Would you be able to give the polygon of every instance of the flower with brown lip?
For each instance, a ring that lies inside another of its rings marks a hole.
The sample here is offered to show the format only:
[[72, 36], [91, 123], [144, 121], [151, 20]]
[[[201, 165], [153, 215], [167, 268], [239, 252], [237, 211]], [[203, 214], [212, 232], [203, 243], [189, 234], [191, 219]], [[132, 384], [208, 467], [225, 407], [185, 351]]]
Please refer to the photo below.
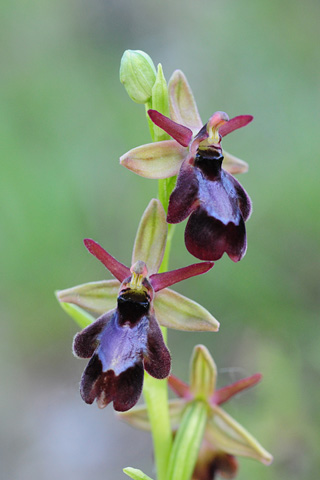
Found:
[[251, 214], [251, 200], [241, 185], [231, 174], [247, 171], [247, 164], [223, 151], [221, 145], [222, 138], [233, 131], [247, 125], [254, 118], [250, 115], [242, 115], [230, 119], [225, 112], [215, 112], [206, 124], [202, 124], [191, 90], [182, 72], [175, 71], [169, 83], [169, 92], [171, 119], [154, 110], [149, 110], [148, 113], [153, 123], [170, 135], [173, 139], [146, 145], [131, 150], [121, 157], [120, 163], [136, 173], [147, 178], [167, 178], [178, 174], [177, 184], [170, 197], [167, 218], [168, 223], [179, 223], [189, 217], [185, 232], [185, 241], [187, 249], [196, 257], [202, 260], [217, 260], [226, 252], [233, 261], [238, 262], [244, 255], [247, 247], [245, 224]]
[[104, 407], [112, 401], [115, 409], [119, 411], [127, 411], [139, 400], [143, 384], [143, 370], [158, 379], [166, 378], [170, 372], [171, 361], [170, 354], [164, 342], [159, 324], [180, 330], [217, 331], [220, 325], [211, 314], [198, 304], [167, 288], [180, 281], [206, 272], [213, 267], [213, 262], [203, 262], [168, 272], [157, 273], [162, 260], [166, 241], [167, 229], [163, 207], [158, 200], [152, 200], [143, 215], [138, 231], [132, 257], [133, 266], [129, 268], [118, 261], [93, 240], [87, 239], [84, 242], [90, 253], [103, 263], [116, 279], [99, 282], [94, 282], [59, 291], [56, 296], [64, 304], [75, 304], [78, 309], [69, 311], [79, 315], [79, 307], [102, 315], [75, 336], [73, 347], [75, 355], [82, 358], [91, 358], [81, 378], [80, 391], [85, 402], [91, 404], [96, 398], [99, 407]]

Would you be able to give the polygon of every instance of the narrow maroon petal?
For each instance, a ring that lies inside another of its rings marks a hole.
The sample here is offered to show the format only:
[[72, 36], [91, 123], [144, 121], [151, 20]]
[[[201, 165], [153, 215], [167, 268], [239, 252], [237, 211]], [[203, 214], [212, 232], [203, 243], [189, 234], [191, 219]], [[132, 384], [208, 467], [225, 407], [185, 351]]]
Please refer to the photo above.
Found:
[[118, 261], [107, 252], [97, 243], [91, 239], [85, 239], [84, 243], [89, 252], [93, 255], [109, 270], [111, 274], [121, 282], [125, 279], [131, 275], [130, 269]]
[[251, 376], [240, 380], [232, 384], [217, 390], [215, 392], [211, 399], [211, 403], [218, 405], [224, 403], [230, 399], [230, 398], [244, 390], [253, 386], [260, 382], [263, 376], [259, 373]]
[[156, 292], [188, 278], [201, 274], [205, 273], [213, 267], [214, 263], [210, 262], [203, 262], [201, 263], [193, 264], [179, 269], [167, 272], [162, 273], [154, 274], [150, 276], [150, 282]]
[[175, 122], [169, 118], [163, 115], [159, 112], [155, 110], [148, 110], [149, 116], [153, 123], [155, 124], [167, 133], [180, 144], [186, 148], [189, 144], [193, 135], [192, 131], [188, 128]]
[[233, 118], [219, 128], [219, 134], [223, 137], [237, 129], [244, 127], [252, 121], [254, 117], [250, 115], [242, 115]]
[[173, 375], [170, 375], [168, 379], [168, 384], [171, 389], [174, 393], [180, 397], [185, 399], [188, 400], [192, 399], [192, 395], [190, 391], [189, 385]]

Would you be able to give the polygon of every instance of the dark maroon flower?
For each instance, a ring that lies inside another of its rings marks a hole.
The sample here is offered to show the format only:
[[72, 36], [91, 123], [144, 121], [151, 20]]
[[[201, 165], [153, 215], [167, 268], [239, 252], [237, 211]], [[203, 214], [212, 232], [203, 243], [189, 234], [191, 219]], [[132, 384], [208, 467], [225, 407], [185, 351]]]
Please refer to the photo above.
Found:
[[104, 314], [75, 336], [73, 346], [75, 355], [82, 358], [91, 358], [82, 376], [80, 387], [81, 396], [86, 403], [92, 404], [96, 398], [99, 407], [103, 408], [112, 401], [115, 411], [126, 411], [135, 405], [141, 394], [143, 383], [144, 369], [152, 376], [158, 379], [164, 379], [170, 374], [171, 360], [170, 354], [164, 342], [160, 328], [154, 312], [153, 301], [155, 293], [177, 282], [195, 275], [208, 271], [214, 265], [209, 262], [193, 265], [169, 272], [152, 274], [149, 279], [146, 264], [142, 261], [137, 261], [130, 269], [116, 260], [99, 245], [92, 240], [86, 239], [85, 244], [90, 253], [100, 260], [121, 283], [116, 308]]
[[250, 115], [242, 115], [231, 119], [223, 112], [216, 112], [204, 126], [201, 120], [190, 88], [182, 71], [175, 71], [169, 83], [169, 95], [171, 119], [164, 116], [155, 110], [149, 110], [149, 115], [153, 123], [169, 134], [173, 140], [167, 140], [134, 148], [121, 157], [120, 162], [127, 168], [144, 177], [158, 179], [178, 175], [176, 187], [170, 198], [167, 220], [170, 223], [178, 223], [190, 216], [185, 231], [185, 241], [187, 249], [196, 257], [203, 260], [217, 260], [226, 252], [233, 261], [238, 262], [246, 252], [246, 238], [245, 221], [250, 217], [251, 203], [247, 194], [240, 184], [231, 174], [245, 172], [249, 168], [246, 163], [223, 150], [221, 146], [221, 139], [233, 131], [247, 125], [254, 118]]
[[[75, 355], [84, 358], [91, 358], [82, 376], [80, 388], [81, 396], [85, 402], [91, 404], [96, 398], [99, 407], [104, 407], [113, 400], [114, 409], [120, 411], [126, 411], [136, 404], [141, 394], [143, 382], [144, 369], [151, 375], [159, 379], [165, 378], [169, 375], [171, 362], [170, 354], [164, 342], [160, 328], [151, 307], [152, 295], [152, 288], [144, 278], [142, 289], [136, 289], [131, 275], [122, 285], [117, 302], [117, 308], [103, 315], [92, 324], [76, 335], [73, 346]], [[133, 274], [139, 275], [135, 266]]]
[[[167, 287], [193, 276], [207, 272], [213, 266], [213, 262], [202, 262], [168, 272], [158, 273], [164, 254], [167, 236], [167, 224], [165, 218], [165, 212], [159, 200], [152, 199], [146, 209], [139, 224], [132, 255], [132, 268], [128, 267], [119, 262], [94, 241], [87, 238], [84, 243], [88, 250], [108, 269], [115, 279], [87, 283], [57, 292], [57, 297], [63, 307], [84, 329], [75, 336], [73, 348], [76, 355], [82, 358], [91, 358], [82, 376], [80, 388], [84, 401], [91, 404], [96, 399], [99, 406], [104, 407], [112, 401], [115, 409], [119, 411], [127, 411], [137, 402], [142, 390], [144, 369], [155, 378], [162, 379], [169, 375], [171, 361], [169, 352], [164, 342], [159, 325], [185, 331], [217, 331], [220, 323], [205, 309], [195, 302], [175, 292]], [[97, 320], [88, 314], [88, 310], [100, 316]]]
[[241, 185], [232, 175], [222, 168], [223, 156], [221, 145], [221, 137], [236, 129], [244, 126], [252, 120], [252, 116], [240, 116], [229, 120], [227, 115], [223, 112], [216, 112], [193, 139], [191, 130], [174, 122], [156, 111], [150, 110], [149, 115], [153, 122], [167, 132], [181, 145], [185, 146], [189, 145], [189, 152], [182, 164], [179, 172], [176, 186], [170, 197], [167, 218], [168, 223], [179, 223], [189, 217], [185, 232], [185, 241], [188, 251], [196, 257], [203, 260], [219, 260], [225, 251], [233, 261], [237, 262], [244, 256], [247, 246], [245, 224], [251, 213], [251, 203], [249, 197]]

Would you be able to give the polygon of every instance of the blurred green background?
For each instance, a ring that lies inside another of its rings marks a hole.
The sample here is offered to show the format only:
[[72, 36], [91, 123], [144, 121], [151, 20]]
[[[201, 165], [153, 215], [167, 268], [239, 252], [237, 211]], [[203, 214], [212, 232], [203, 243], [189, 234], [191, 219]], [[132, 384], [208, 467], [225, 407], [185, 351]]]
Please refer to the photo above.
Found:
[[[87, 253], [81, 241], [87, 236], [96, 239], [122, 262], [129, 263], [136, 228], [144, 208], [157, 191], [157, 182], [140, 178], [118, 165], [118, 158], [129, 149], [150, 141], [143, 107], [131, 102], [118, 79], [120, 58], [125, 49], [141, 49], [150, 54], [156, 64], [161, 61], [167, 80], [175, 68], [183, 69], [193, 89], [204, 123], [215, 110], [225, 110], [229, 115], [254, 114], [255, 120], [250, 126], [225, 138], [223, 147], [250, 163], [250, 172], [239, 179], [253, 199], [254, 212], [247, 225], [248, 253], [238, 265], [223, 257], [206, 276], [184, 282], [176, 288], [204, 305], [222, 322], [219, 334], [195, 334], [168, 332], [175, 373], [187, 380], [189, 359], [194, 344], [202, 342], [210, 349], [219, 368], [219, 386], [258, 371], [264, 373], [263, 383], [229, 403], [225, 409], [246, 427], [276, 457], [272, 466], [266, 467], [247, 459], [240, 460], [239, 479], [282, 480], [314, 479], [319, 477], [320, 376], [319, 273], [319, 126], [320, 88], [319, 31], [320, 3], [316, 0], [271, 0], [185, 1], [65, 0], [27, 2], [2, 0], [0, 24], [1, 56], [1, 174], [0, 178], [1, 314], [1, 478], [6, 480], [123, 479], [122, 466], [134, 466], [154, 475], [149, 436], [115, 420], [111, 406], [103, 411], [82, 402], [77, 387], [85, 363], [71, 355], [71, 340], [77, 328], [56, 303], [53, 290], [105, 278], [104, 268]], [[183, 245], [184, 224], [177, 227], [171, 266], [178, 267], [193, 261]]]

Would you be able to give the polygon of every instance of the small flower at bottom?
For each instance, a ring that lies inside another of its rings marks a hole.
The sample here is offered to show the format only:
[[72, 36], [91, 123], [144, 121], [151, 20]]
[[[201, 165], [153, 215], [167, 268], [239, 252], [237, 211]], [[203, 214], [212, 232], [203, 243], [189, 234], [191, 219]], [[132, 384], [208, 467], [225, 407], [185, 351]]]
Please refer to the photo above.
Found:
[[[82, 358], [91, 358], [81, 378], [80, 391], [85, 402], [91, 404], [96, 398], [99, 407], [104, 407], [111, 402], [117, 411], [127, 411], [138, 401], [142, 390], [144, 369], [151, 375], [158, 379], [166, 378], [170, 373], [171, 358], [163, 339], [159, 324], [183, 330], [207, 330], [216, 331], [220, 325], [204, 308], [188, 299], [166, 288], [175, 283], [207, 271], [213, 266], [213, 262], [203, 262], [165, 273], [156, 273], [161, 263], [166, 241], [167, 226], [165, 220], [165, 214], [159, 201], [153, 199], [146, 210], [140, 223], [133, 252], [131, 269], [120, 263], [93, 240], [85, 239], [85, 247], [114, 275], [117, 280], [89, 283], [58, 292], [57, 297], [62, 303], [72, 303], [89, 310], [102, 313], [100, 317], [75, 336], [73, 348], [76, 355]], [[149, 263], [149, 273], [144, 259]]]
[[[251, 457], [267, 465], [272, 462], [272, 457], [250, 433], [219, 406], [224, 403], [240, 392], [257, 384], [261, 379], [261, 374], [256, 374], [219, 389], [215, 389], [216, 379], [216, 366], [207, 349], [202, 344], [195, 347], [191, 362], [190, 386], [172, 375], [169, 378], [169, 386], [181, 398], [169, 401], [171, 423], [174, 433], [179, 427], [182, 416], [187, 406], [197, 402], [204, 402], [207, 406], [209, 412], [204, 434], [192, 480], [213, 480], [218, 473], [226, 478], [233, 478], [237, 472], [237, 461], [235, 456]], [[146, 430], [150, 430], [147, 411], [142, 405], [124, 414], [120, 417], [135, 427]]]
[[202, 124], [191, 90], [182, 72], [175, 71], [169, 83], [169, 91], [171, 119], [154, 110], [149, 110], [149, 115], [154, 124], [161, 128], [174, 139], [147, 145], [131, 150], [121, 157], [120, 162], [129, 169], [148, 178], [164, 178], [178, 175], [176, 187], [170, 196], [167, 219], [168, 223], [180, 223], [190, 215], [185, 232], [185, 244], [190, 253], [202, 260], [219, 260], [225, 251], [233, 261], [238, 262], [246, 252], [246, 238], [245, 221], [249, 218], [251, 211], [251, 201], [244, 189], [230, 173], [240, 173], [247, 170], [247, 164], [223, 151], [221, 145], [221, 138], [234, 131], [247, 125], [254, 118], [250, 115], [243, 115], [230, 119], [225, 112], [215, 112], [206, 124]]
[[236, 476], [238, 469], [238, 461], [234, 456], [223, 452], [216, 452], [210, 443], [205, 437], [201, 446], [197, 463], [191, 480], [214, 480], [218, 474], [219, 475], [224, 478], [231, 479]]

